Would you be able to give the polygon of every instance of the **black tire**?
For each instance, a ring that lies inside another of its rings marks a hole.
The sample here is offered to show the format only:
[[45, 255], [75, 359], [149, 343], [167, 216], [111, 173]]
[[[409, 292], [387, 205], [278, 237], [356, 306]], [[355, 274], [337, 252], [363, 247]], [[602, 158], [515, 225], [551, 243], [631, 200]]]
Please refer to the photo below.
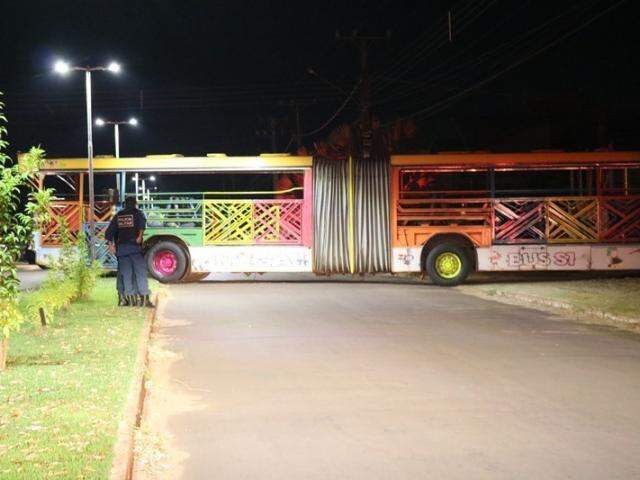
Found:
[[[466, 279], [471, 269], [471, 262], [469, 253], [467, 248], [455, 244], [447, 243], [443, 243], [435, 246], [428, 252], [425, 265], [427, 273], [434, 284], [441, 286], [453, 286], [458, 285]], [[451, 276], [445, 275], [439, 271], [437, 264], [440, 262], [442, 267], [443, 257], [449, 254], [455, 268], [452, 268]], [[456, 265], [455, 261], [459, 261], [459, 265]]]
[[171, 241], [160, 241], [152, 246], [146, 253], [147, 268], [151, 276], [162, 283], [174, 283], [180, 281], [189, 270], [189, 260], [187, 254], [181, 246]]

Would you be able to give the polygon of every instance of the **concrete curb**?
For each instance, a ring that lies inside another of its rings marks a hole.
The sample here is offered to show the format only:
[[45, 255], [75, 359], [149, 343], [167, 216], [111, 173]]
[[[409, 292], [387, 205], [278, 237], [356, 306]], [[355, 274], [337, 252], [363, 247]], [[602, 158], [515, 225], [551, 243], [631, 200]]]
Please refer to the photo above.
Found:
[[157, 316], [160, 298], [156, 293], [154, 297], [156, 307], [149, 311], [146, 318], [138, 347], [133, 379], [131, 383], [122, 418], [119, 425], [114, 448], [114, 458], [109, 475], [109, 480], [131, 480], [134, 462], [134, 444], [135, 430], [140, 424], [145, 395], [145, 374], [148, 363], [148, 351], [151, 331]]
[[[510, 293], [497, 289], [495, 294], [490, 294], [473, 290], [473, 293], [481, 293], [481, 296], [487, 299], [495, 299], [495, 297], [502, 297], [517, 303], [524, 303], [531, 306], [536, 306], [562, 310], [570, 312], [572, 316], [584, 316], [627, 326], [640, 324], [640, 319], [616, 315], [602, 310], [592, 309], [580, 309], [576, 306], [569, 303], [536, 296], [534, 295]], [[462, 290], [466, 293], [472, 293], [472, 290]]]

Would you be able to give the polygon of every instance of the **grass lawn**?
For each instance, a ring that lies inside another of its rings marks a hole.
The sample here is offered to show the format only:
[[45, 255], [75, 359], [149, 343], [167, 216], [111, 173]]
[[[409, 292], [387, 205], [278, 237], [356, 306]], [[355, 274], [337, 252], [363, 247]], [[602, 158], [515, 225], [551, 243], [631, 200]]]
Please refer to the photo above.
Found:
[[119, 422], [129, 388], [146, 310], [141, 308], [117, 308], [114, 278], [101, 278], [90, 298], [74, 303], [65, 311], [59, 312], [53, 324], [44, 329], [34, 325], [24, 325], [22, 331], [11, 336], [7, 369], [0, 373], [0, 478], [4, 480], [52, 478], [71, 479], [107, 478], [112, 460], [112, 451]]
[[626, 278], [609, 278], [582, 280], [517, 282], [511, 283], [486, 283], [471, 285], [464, 285], [459, 288], [470, 293], [479, 293], [489, 296], [494, 296], [498, 300], [502, 296], [514, 296], [521, 295], [537, 299], [554, 301], [569, 305], [571, 314], [588, 316], [594, 312], [600, 312], [635, 320], [640, 322], [640, 278], [636, 277]]

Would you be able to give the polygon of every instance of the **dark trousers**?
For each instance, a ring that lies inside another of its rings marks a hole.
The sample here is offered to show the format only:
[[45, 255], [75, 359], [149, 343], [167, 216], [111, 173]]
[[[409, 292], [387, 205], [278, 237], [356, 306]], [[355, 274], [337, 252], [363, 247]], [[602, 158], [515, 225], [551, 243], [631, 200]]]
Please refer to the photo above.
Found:
[[118, 276], [122, 278], [123, 293], [126, 295], [133, 295], [137, 294], [144, 295], [149, 295], [150, 293], [148, 286], [147, 271], [146, 263], [142, 253], [133, 253], [128, 255], [118, 256]]
[[[117, 277], [117, 291], [118, 293], [123, 295], [125, 294], [124, 289], [124, 282], [122, 273], [120, 267], [120, 262], [118, 262]], [[136, 289], [137, 285], [135, 278], [134, 279], [134, 289], [135, 287]], [[138, 294], [138, 291], [134, 293]], [[134, 275], [135, 277], [135, 273], [134, 271]]]

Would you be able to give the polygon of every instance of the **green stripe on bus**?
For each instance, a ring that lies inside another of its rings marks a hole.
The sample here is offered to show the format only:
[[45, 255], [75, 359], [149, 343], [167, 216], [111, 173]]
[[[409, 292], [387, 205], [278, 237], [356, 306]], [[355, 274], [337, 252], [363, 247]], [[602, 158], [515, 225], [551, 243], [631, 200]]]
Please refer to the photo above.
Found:
[[144, 233], [144, 241], [152, 237], [160, 235], [165, 236], [174, 236], [179, 238], [185, 242], [189, 246], [203, 246], [203, 237], [201, 228], [174, 228], [152, 227], [148, 227]]

